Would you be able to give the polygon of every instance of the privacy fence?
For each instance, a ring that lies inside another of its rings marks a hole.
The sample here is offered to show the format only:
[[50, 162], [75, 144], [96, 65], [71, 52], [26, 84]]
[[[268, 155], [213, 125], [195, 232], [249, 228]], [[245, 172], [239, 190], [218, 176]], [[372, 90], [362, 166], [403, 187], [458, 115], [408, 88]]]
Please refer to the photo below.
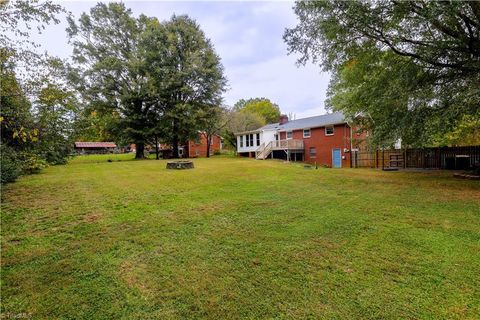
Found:
[[470, 168], [480, 163], [480, 146], [469, 146], [465, 147], [448, 147], [432, 148], [410, 149], [394, 149], [370, 151], [352, 151], [352, 167], [358, 168], [362, 167], [371, 168], [412, 168], [435, 169], [453, 169], [461, 170]]

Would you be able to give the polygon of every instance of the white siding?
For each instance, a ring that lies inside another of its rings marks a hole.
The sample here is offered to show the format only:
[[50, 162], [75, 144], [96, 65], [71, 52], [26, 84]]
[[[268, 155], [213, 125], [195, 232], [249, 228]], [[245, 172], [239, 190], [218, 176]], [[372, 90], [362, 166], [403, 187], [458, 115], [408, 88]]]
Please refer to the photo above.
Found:
[[[253, 146], [250, 145], [247, 147], [246, 139], [249, 134], [245, 134], [237, 136], [237, 152], [239, 153], [250, 152], [255, 152], [259, 147], [261, 145], [265, 142], [267, 143], [274, 140], [274, 136], [276, 132], [276, 130], [264, 130], [266, 131], [256, 132], [258, 133], [253, 133]], [[260, 134], [260, 144], [257, 144], [256, 134]], [[240, 140], [242, 136], [243, 138], [243, 145], [241, 148]]]

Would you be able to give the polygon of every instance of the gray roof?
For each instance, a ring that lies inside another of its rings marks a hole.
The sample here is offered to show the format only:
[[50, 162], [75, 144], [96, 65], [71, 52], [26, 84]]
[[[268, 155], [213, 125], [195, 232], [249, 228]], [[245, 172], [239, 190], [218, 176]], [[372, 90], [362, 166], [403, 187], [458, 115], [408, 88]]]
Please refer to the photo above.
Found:
[[334, 112], [334, 113], [311, 117], [294, 120], [290, 120], [286, 123], [282, 125], [276, 123], [268, 124], [258, 129], [244, 132], [236, 133], [236, 135], [242, 134], [249, 133], [259, 132], [265, 130], [270, 130], [287, 131], [303, 129], [321, 127], [337, 124], [341, 124], [346, 122], [344, 115], [340, 112]]
[[268, 124], [258, 129], [257, 130], [257, 131], [270, 130], [278, 129], [280, 128], [280, 124], [278, 123], [271, 123], [273, 124]]
[[278, 126], [279, 131], [286, 131], [302, 129], [307, 128], [312, 128], [321, 127], [329, 125], [340, 124], [346, 122], [344, 115], [340, 112], [334, 112], [334, 113], [317, 116], [305, 118], [289, 121], [283, 125]]

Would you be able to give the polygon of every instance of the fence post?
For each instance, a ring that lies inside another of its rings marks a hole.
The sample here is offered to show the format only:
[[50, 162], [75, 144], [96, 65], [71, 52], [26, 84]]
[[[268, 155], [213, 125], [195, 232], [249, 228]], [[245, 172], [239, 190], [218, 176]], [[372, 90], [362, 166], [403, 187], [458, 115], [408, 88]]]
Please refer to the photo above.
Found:
[[384, 148], [382, 151], [382, 170], [384, 170], [384, 163], [385, 161], [384, 157], [385, 153], [384, 155]]
[[404, 153], [403, 166], [405, 170], [407, 166], [407, 150], [408, 149], [404, 148]]
[[376, 168], [378, 168], [378, 149], [376, 149], [375, 158], [375, 164], [376, 162], [375, 167]]

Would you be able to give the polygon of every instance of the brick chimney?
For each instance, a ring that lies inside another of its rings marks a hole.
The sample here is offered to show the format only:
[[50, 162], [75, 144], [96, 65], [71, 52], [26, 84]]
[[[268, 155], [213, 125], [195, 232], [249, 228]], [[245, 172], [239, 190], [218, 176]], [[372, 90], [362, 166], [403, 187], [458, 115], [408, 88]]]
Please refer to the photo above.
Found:
[[288, 122], [288, 116], [284, 114], [280, 116], [279, 120], [279, 124], [282, 125]]

